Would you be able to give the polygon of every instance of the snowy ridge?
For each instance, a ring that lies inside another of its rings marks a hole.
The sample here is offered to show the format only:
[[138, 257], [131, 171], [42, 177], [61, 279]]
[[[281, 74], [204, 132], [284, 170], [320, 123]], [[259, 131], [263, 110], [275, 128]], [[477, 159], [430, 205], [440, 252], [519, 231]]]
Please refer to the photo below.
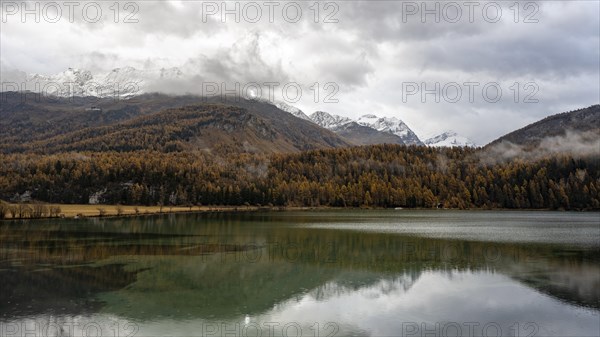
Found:
[[276, 106], [276, 107], [297, 117], [312, 122], [311, 118], [307, 115], [301, 110], [284, 102], [275, 100], [276, 101], [270, 102], [270, 103]]
[[[397, 118], [381, 117], [381, 118], [371, 114], [362, 116], [356, 121], [347, 117], [337, 115], [333, 115], [322, 111], [318, 111], [310, 115], [311, 120], [322, 127], [333, 131], [339, 134], [343, 134], [346, 138], [350, 137], [349, 133], [353, 131], [360, 134], [361, 137], [371, 137], [371, 140], [361, 140], [360, 144], [374, 144], [380, 142], [391, 142], [390, 134], [396, 137], [393, 142], [397, 143], [410, 145], [415, 144], [423, 144], [417, 136], [404, 122]], [[376, 134], [371, 132], [368, 136], [365, 130], [359, 131], [361, 127], [365, 127], [384, 134]], [[359, 135], [354, 135], [350, 138], [358, 138]], [[383, 135], [388, 133], [388, 136]]]
[[310, 115], [311, 120], [322, 127], [329, 129], [337, 133], [347, 133], [351, 130], [357, 130], [351, 126], [353, 123], [373, 129], [377, 131], [392, 134], [398, 136], [404, 144], [423, 144], [435, 147], [445, 147], [462, 146], [475, 147], [478, 145], [468, 138], [457, 134], [456, 132], [450, 130], [430, 138], [423, 142], [421, 142], [417, 135], [400, 119], [393, 117], [381, 117], [371, 114], [364, 115], [355, 121], [347, 117], [331, 114], [322, 111], [318, 111]]
[[321, 111], [317, 111], [310, 115], [310, 119], [315, 123], [320, 126], [327, 129], [335, 129], [346, 124], [353, 122], [350, 118], [344, 117], [337, 115], [332, 115], [326, 112]]
[[388, 132], [403, 137], [407, 136], [411, 131], [409, 127], [402, 121], [394, 117], [389, 118], [387, 117], [381, 117], [381, 118], [371, 114], [360, 116], [357, 122], [361, 125], [370, 127], [379, 131]]
[[81, 96], [112, 97], [128, 97], [145, 93], [151, 85], [167, 80], [175, 80], [183, 77], [183, 72], [178, 68], [165, 68], [146, 70], [141, 70], [131, 67], [125, 67], [123, 68], [117, 68], [105, 73], [94, 74], [87, 70], [82, 70], [75, 68], [68, 68], [67, 70], [54, 75], [47, 76], [38, 74], [27, 75], [26, 77], [18, 80], [25, 82], [27, 90], [37, 92], [42, 91], [46, 94], [62, 97]]
[[271, 101], [271, 100], [261, 97], [256, 96], [249, 99], [269, 104], [274, 106], [283, 111], [291, 114], [296, 117], [312, 122], [311, 118], [307, 115], [300, 109], [286, 103], [282, 101], [276, 100]]
[[420, 145], [422, 143], [414, 132], [401, 120], [395, 117], [379, 117], [372, 114], [368, 114], [362, 116], [357, 120], [358, 124], [372, 128], [378, 131], [390, 133], [399, 136], [404, 142], [404, 143], [409, 145], [414, 144]]
[[425, 145], [433, 147], [475, 147], [478, 145], [469, 139], [469, 138], [459, 135], [455, 131], [448, 130], [439, 135], [430, 138], [424, 141]]

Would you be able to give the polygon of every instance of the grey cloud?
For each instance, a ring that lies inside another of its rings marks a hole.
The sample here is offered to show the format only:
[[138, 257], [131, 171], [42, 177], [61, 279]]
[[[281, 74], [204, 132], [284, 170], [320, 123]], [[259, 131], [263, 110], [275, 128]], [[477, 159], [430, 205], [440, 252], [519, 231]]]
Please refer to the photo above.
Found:
[[205, 55], [201, 55], [196, 58], [190, 60], [184, 67], [190, 69], [209, 80], [218, 81], [246, 83], [253, 82], [269, 82], [278, 81], [283, 82], [289, 80], [288, 76], [279, 63], [270, 64], [265, 61], [264, 56], [265, 51], [261, 50], [260, 42], [261, 38], [261, 34], [257, 32], [252, 32], [237, 41], [229, 48], [223, 48], [217, 51], [214, 56], [209, 57]]
[[[599, 21], [598, 16], [598, 3], [567, 4], [538, 2], [539, 11], [534, 17], [540, 22], [536, 23], [523, 23], [523, 16], [530, 12], [523, 10], [524, 2], [520, 6], [520, 23], [514, 23], [514, 13], [509, 7], [514, 6], [513, 2], [491, 2], [502, 4], [503, 16], [498, 23], [485, 22], [480, 15], [474, 15], [475, 21], [471, 24], [466, 16], [458, 22], [453, 24], [442, 19], [438, 24], [429, 16], [424, 24], [419, 15], [407, 17], [404, 23], [402, 12], [406, 3], [422, 4], [421, 2], [403, 1], [344, 2], [340, 10], [340, 25], [345, 29], [353, 31], [364, 40], [371, 40], [374, 47], [386, 43], [407, 46], [399, 51], [396, 58], [406, 60], [403, 65], [411, 67], [425, 67], [429, 69], [458, 69], [471, 72], [482, 71], [498, 74], [524, 74], [528, 73], [569, 75], [574, 72], [583, 72], [598, 66], [599, 50], [592, 45], [598, 44]], [[481, 7], [486, 3], [480, 1]], [[433, 6], [434, 2], [426, 3]]]
[[593, 70], [598, 65], [597, 61], [600, 57], [598, 50], [591, 50], [589, 40], [571, 36], [555, 35], [551, 33], [539, 34], [531, 34], [526, 33], [511, 35], [507, 34], [496, 36], [482, 36], [461, 40], [443, 41], [433, 44], [421, 42], [415, 43], [408, 52], [402, 54], [412, 67], [425, 67], [431, 70], [460, 70], [466, 72], [486, 72], [501, 77], [531, 74], [534, 78], [553, 76], [572, 76]]
[[123, 66], [122, 64], [123, 60], [118, 54], [107, 52], [94, 51], [88, 54], [78, 56], [79, 60], [75, 66], [78, 68], [86, 69], [95, 72], [100, 72], [106, 69], [112, 69], [117, 68]]
[[316, 66], [318, 72], [323, 81], [331, 81], [342, 84], [346, 90], [356, 86], [363, 86], [367, 85], [367, 76], [375, 70], [374, 66], [369, 61], [365, 53], [359, 53], [358, 55], [354, 54], [350, 54], [343, 56], [336, 56], [321, 60]]
[[[141, 69], [156, 69], [178, 66], [186, 76], [149, 83], [148, 90], [174, 93], [197, 92], [201, 83], [207, 81], [233, 83], [299, 81], [303, 86], [313, 82], [336, 81], [340, 86], [339, 104], [329, 106], [304, 100], [299, 103], [305, 111], [326, 110], [354, 116], [367, 112], [398, 115], [419, 133], [453, 128], [482, 144], [501, 134], [550, 114], [599, 103], [600, 54], [598, 2], [541, 1], [538, 24], [514, 24], [509, 8], [514, 2], [501, 2], [505, 15], [499, 23], [489, 23], [476, 16], [476, 22], [470, 24], [464, 17], [459, 23], [421, 23], [419, 16], [411, 16], [407, 22], [402, 22], [403, 1], [339, 1], [338, 23], [312, 22], [311, 2], [300, 2], [304, 15], [299, 23], [286, 23], [279, 14], [274, 22], [223, 22], [216, 16], [202, 23], [200, 1], [181, 1], [179, 6], [163, 1], [139, 2], [138, 23], [128, 24], [111, 22], [111, 2], [101, 2], [106, 17], [96, 25], [76, 21], [72, 26], [57, 25], [45, 26], [12, 22], [2, 26], [1, 36], [2, 50], [2, 78], [16, 77], [43, 69], [49, 75], [73, 67], [106, 72], [113, 68], [131, 66]], [[446, 82], [465, 80], [484, 82], [502, 82], [505, 96], [512, 81], [539, 83], [539, 104], [516, 104], [507, 99], [494, 104], [484, 102], [433, 103], [401, 102], [401, 82]], [[321, 8], [321, 21], [327, 12]]]
[[[344, 29], [353, 30], [364, 39], [368, 39], [378, 43], [389, 41], [404, 42], [435, 40], [457, 36], [475, 36], [495, 29], [497, 24], [486, 22], [481, 15], [473, 15], [473, 22], [469, 21], [468, 7], [461, 5], [462, 15], [457, 19], [450, 17], [455, 13], [448, 11], [448, 17], [440, 16], [439, 22], [435, 22], [435, 16], [427, 15], [424, 23], [421, 14], [421, 6], [423, 2], [428, 9], [433, 9], [436, 3], [440, 4], [440, 13], [446, 2], [442, 1], [433, 2], [411, 1], [376, 1], [361, 1], [341, 2], [340, 7], [340, 24]], [[411, 14], [409, 6], [417, 5], [419, 11], [415, 14]], [[465, 2], [455, 2], [461, 4]]]
[[192, 1], [186, 2], [182, 8], [177, 8], [165, 1], [150, 1], [146, 2], [139, 2], [139, 23], [133, 25], [137, 31], [143, 34], [174, 35], [185, 38], [195, 36], [193, 35], [208, 36], [221, 30], [225, 30], [227, 26], [215, 21], [213, 17], [209, 17], [204, 21], [202, 18], [202, 4], [198, 1]]
[[227, 90], [234, 89], [236, 84], [241, 88], [250, 83], [257, 83], [262, 85], [267, 82], [274, 82], [285, 83], [290, 81], [289, 75], [283, 70], [280, 64], [270, 64], [264, 60], [264, 53], [261, 49], [260, 44], [261, 35], [255, 31], [240, 39], [229, 48], [222, 48], [213, 55], [209, 56], [202, 54], [190, 59], [180, 67], [183, 74], [182, 78], [156, 81], [148, 85], [148, 91], [158, 91], [172, 94], [183, 93], [190, 93], [197, 94], [201, 93], [203, 84], [209, 83], [215, 83], [219, 85], [224, 85]]
[[[10, 67], [2, 60], [0, 60], [0, 72], [2, 79], [2, 84], [8, 85], [9, 82], [12, 87], [12, 83], [21, 83], [25, 81], [27, 76], [26, 72]], [[0, 91], [5, 90], [4, 85], [0, 89]]]

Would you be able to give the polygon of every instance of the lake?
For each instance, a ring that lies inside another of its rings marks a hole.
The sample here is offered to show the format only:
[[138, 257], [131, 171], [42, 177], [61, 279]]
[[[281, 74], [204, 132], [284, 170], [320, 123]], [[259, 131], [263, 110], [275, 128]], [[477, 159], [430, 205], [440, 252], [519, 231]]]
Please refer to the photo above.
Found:
[[486, 211], [339, 210], [331, 211], [176, 214], [119, 218], [61, 219], [0, 223], [0, 336], [600, 336], [600, 213]]

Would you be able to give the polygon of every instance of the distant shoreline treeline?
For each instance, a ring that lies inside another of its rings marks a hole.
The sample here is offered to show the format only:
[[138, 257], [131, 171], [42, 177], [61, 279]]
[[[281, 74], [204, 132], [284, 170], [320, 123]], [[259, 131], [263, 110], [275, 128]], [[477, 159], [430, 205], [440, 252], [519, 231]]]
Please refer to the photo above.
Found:
[[600, 209], [600, 166], [598, 158], [575, 158], [567, 155], [555, 156], [537, 160], [515, 159], [509, 162], [493, 162], [480, 158], [481, 150], [466, 148], [433, 148], [416, 146], [375, 145], [371, 146], [309, 151], [289, 154], [260, 154], [236, 153], [229, 156], [208, 154], [203, 152], [158, 152], [154, 151], [39, 154], [0, 154], [0, 199], [15, 200], [23, 198], [24, 193], [33, 200], [65, 204], [86, 204], [91, 200], [108, 204], [143, 205], [261, 205], [316, 207], [321, 206], [342, 207], [471, 208], [547, 209], [583, 210]]

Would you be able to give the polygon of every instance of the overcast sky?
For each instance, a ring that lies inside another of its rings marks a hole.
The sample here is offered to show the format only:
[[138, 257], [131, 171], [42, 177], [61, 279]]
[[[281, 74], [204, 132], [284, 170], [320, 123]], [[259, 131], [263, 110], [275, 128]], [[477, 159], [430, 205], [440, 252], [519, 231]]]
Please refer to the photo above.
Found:
[[[600, 102], [600, 6], [598, 1], [494, 2], [427, 2], [427, 8], [421, 8], [421, 2], [382, 1], [294, 2], [227, 2], [226, 7], [239, 15], [239, 24], [233, 13], [223, 17], [222, 2], [170, 1], [107, 2], [82, 2], [70, 8], [63, 2], [28, 2], [28, 10], [40, 6], [39, 23], [32, 13], [23, 17], [22, 2], [2, 1], [2, 23], [0, 31], [2, 78], [16, 71], [49, 75], [74, 67], [99, 73], [126, 66], [150, 70], [176, 66], [185, 74], [179, 83], [155, 83], [152, 89], [170, 92], [193, 92], [207, 82], [228, 83], [279, 82], [275, 92], [280, 100], [284, 83], [299, 83], [304, 93], [295, 105], [309, 114], [317, 110], [353, 117], [369, 113], [401, 118], [422, 138], [449, 129], [455, 130], [481, 144], [551, 114], [588, 106]], [[423, 102], [421, 83], [433, 91], [439, 84], [439, 94], [427, 94]], [[314, 82], [319, 82], [317, 103], [314, 94]], [[95, 18], [99, 3], [103, 17]], [[435, 13], [425, 15], [423, 23], [422, 12], [427, 9]], [[325, 102], [329, 93], [334, 93], [330, 98], [339, 102]], [[495, 95], [498, 87], [503, 91], [501, 96]], [[258, 7], [263, 14], [256, 20]], [[440, 18], [436, 23], [436, 4]], [[120, 13], [115, 21], [116, 7]], [[463, 95], [457, 98], [457, 88]]]

